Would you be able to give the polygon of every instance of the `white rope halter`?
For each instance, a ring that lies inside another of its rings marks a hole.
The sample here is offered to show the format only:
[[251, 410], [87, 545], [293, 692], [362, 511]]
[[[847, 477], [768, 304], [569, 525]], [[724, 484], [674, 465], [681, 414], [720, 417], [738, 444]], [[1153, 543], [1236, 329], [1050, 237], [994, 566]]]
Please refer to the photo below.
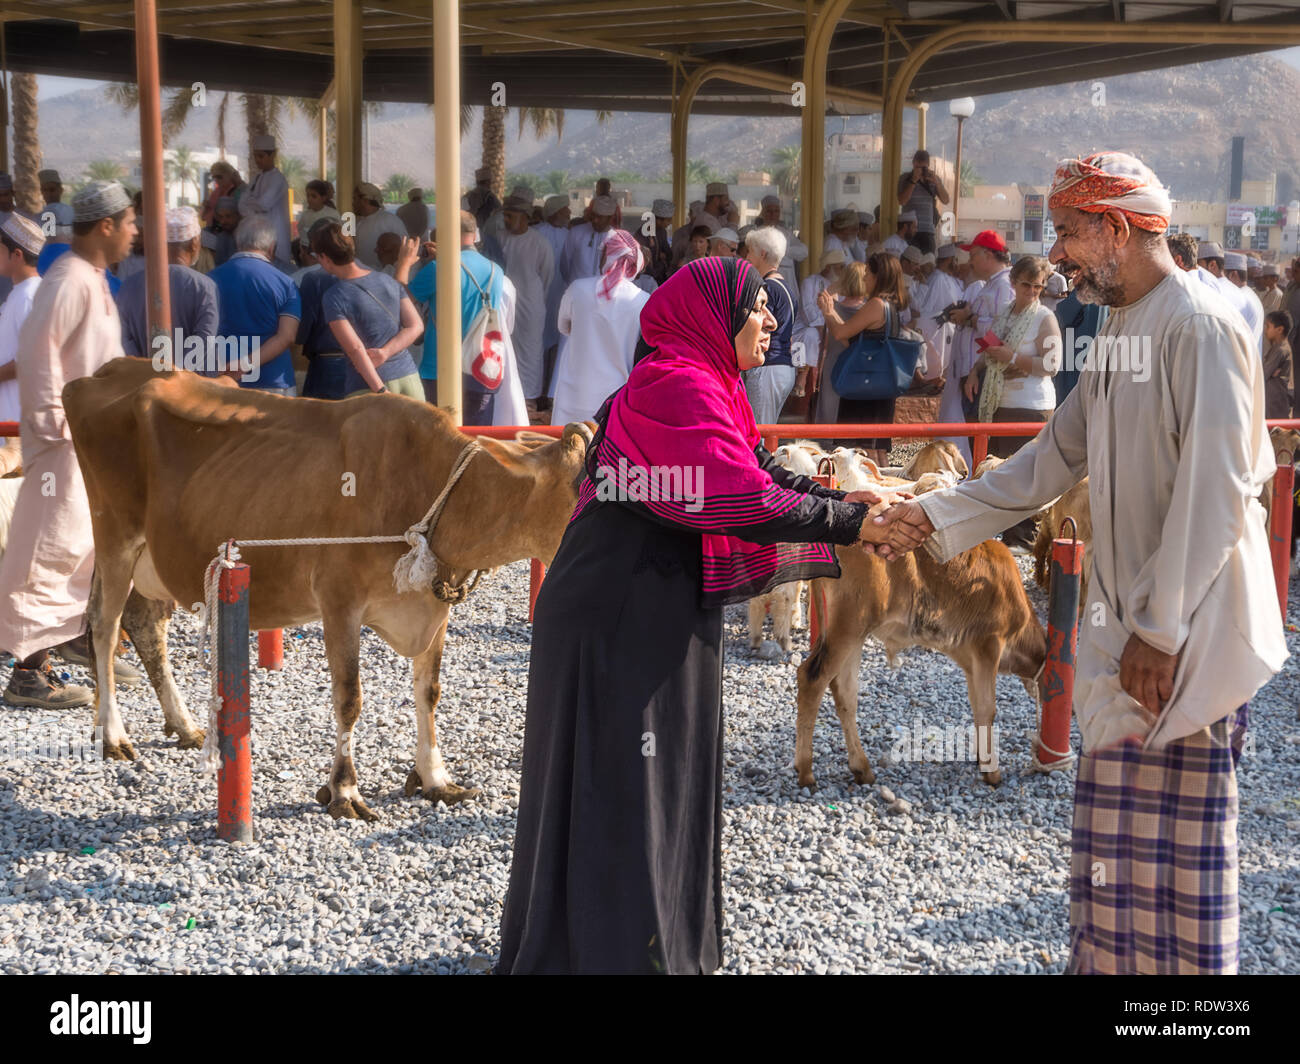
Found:
[[217, 554], [208, 565], [204, 576], [204, 603], [205, 611], [203, 641], [208, 657], [209, 687], [207, 732], [199, 761], [199, 772], [206, 775], [216, 774], [222, 764], [217, 742], [217, 719], [221, 701], [218, 678], [220, 669], [218, 641], [214, 633], [217, 617], [220, 570], [234, 567], [241, 559], [240, 548], [392, 543], [406, 542], [410, 549], [396, 562], [393, 572], [394, 585], [399, 594], [431, 588], [438, 598], [452, 603], [462, 601], [476, 586], [483, 572], [477, 569], [458, 586], [444, 580], [434, 585], [440, 563], [432, 551], [429, 540], [451, 492], [482, 445], [472, 438], [460, 452], [445, 485], [423, 518], [400, 535], [347, 537], [302, 537], [279, 539], [250, 539], [232, 540], [218, 547]]

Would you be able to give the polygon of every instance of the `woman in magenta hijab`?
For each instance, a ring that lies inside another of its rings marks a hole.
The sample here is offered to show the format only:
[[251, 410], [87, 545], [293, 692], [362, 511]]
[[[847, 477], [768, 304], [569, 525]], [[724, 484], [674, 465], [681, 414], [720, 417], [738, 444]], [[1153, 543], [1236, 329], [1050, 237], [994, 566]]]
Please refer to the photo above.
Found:
[[761, 364], [773, 328], [760, 275], [743, 260], [711, 257], [689, 262], [653, 294], [641, 313], [642, 340], [649, 351], [635, 366], [626, 384], [602, 405], [575, 511], [536, 604], [517, 830], [502, 926], [500, 973], [708, 973], [722, 963], [722, 609], [789, 581], [840, 575], [833, 547], [884, 539], [866, 514], [876, 495], [828, 490], [777, 465], [760, 442], [740, 372]]

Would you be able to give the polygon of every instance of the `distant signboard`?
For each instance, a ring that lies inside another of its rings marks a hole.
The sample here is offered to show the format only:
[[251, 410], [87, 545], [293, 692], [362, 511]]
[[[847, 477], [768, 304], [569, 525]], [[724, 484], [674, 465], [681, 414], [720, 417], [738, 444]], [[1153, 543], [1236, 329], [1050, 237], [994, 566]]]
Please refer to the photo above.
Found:
[[1043, 194], [1030, 193], [1025, 195], [1023, 199], [1023, 219], [1028, 220], [1035, 220], [1044, 218], [1044, 198]]
[[1250, 216], [1254, 216], [1256, 228], [1286, 225], [1287, 208], [1283, 206], [1252, 206], [1232, 204], [1227, 206], [1226, 222], [1227, 226], [1243, 226]]

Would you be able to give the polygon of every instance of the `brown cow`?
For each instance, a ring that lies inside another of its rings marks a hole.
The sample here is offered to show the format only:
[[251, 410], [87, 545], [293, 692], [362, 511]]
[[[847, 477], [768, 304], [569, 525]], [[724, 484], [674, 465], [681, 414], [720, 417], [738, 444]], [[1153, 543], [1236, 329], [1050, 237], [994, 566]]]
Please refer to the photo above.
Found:
[[[166, 659], [166, 623], [174, 603], [202, 602], [204, 570], [224, 540], [399, 535], [421, 519], [441, 490], [468, 439], [432, 405], [386, 394], [335, 402], [286, 398], [233, 388], [184, 372], [157, 373], [146, 360], [119, 359], [65, 388], [64, 401], [91, 507], [97, 559], [89, 613], [97, 669], [96, 726], [102, 726], [105, 757], [134, 758], [115, 699], [111, 660], [121, 617], [163, 706], [167, 734], [178, 733], [181, 747], [197, 747], [205, 738], [186, 710]], [[451, 781], [437, 745], [435, 714], [449, 605], [429, 591], [397, 593], [392, 569], [408, 547], [402, 543], [244, 549], [244, 560], [251, 566], [250, 626], [269, 630], [323, 620], [337, 728], [335, 756], [328, 784], [317, 795], [333, 817], [375, 819], [359, 792], [351, 754], [352, 735], [362, 707], [359, 674], [360, 628], [369, 625], [401, 655], [413, 658], [418, 739], [416, 761], [405, 792], [450, 803], [477, 795]], [[429, 542], [453, 586], [472, 572], [531, 557], [552, 560], [576, 500], [575, 483], [591, 432], [586, 424], [566, 426], [561, 441], [500, 442], [484, 439], [449, 498]]]
[[813, 733], [822, 697], [829, 683], [845, 739], [851, 772], [857, 783], [872, 783], [875, 777], [859, 739], [856, 719], [862, 646], [869, 635], [883, 641], [891, 663], [900, 649], [918, 645], [945, 653], [965, 671], [980, 753], [991, 754], [979, 767], [986, 783], [997, 784], [1001, 778], [991, 732], [996, 712], [996, 677], [999, 672], [1017, 675], [1037, 703], [1037, 678], [1046, 657], [1046, 633], [1026, 597], [1018, 568], [1007, 547], [991, 539], [941, 564], [921, 548], [889, 564], [854, 547], [837, 548], [842, 577], [813, 581], [810, 601], [815, 604], [821, 591], [827, 609], [820, 628], [821, 638], [799, 669], [795, 766], [800, 787], [814, 785], [812, 766]]

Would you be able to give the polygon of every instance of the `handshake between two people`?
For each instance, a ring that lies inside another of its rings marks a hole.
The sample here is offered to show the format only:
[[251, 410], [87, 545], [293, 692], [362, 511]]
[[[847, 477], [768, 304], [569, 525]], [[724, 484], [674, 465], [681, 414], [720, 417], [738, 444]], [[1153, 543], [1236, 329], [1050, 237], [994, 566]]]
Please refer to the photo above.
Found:
[[864, 503], [871, 508], [863, 520], [856, 545], [869, 554], [874, 554], [888, 561], [896, 560], [920, 546], [935, 530], [919, 503], [911, 493], [867, 490], [849, 492], [844, 501]]

